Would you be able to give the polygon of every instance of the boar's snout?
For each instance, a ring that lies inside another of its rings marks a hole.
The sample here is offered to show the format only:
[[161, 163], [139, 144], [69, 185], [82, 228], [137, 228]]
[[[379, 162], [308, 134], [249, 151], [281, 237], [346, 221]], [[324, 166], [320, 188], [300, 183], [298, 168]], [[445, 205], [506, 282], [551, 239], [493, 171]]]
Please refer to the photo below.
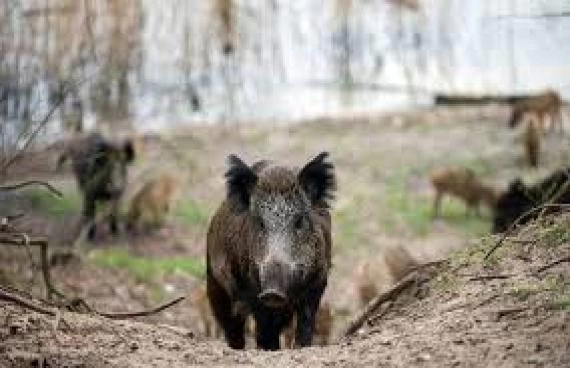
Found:
[[272, 308], [277, 308], [282, 307], [287, 304], [287, 298], [285, 294], [279, 290], [275, 289], [268, 289], [263, 291], [258, 295], [258, 299], [266, 306]]
[[278, 261], [272, 261], [261, 264], [259, 268], [260, 272], [259, 276], [261, 291], [258, 295], [259, 301], [268, 307], [274, 308], [281, 307], [289, 303], [288, 296], [291, 286], [294, 282], [294, 278], [296, 274], [294, 265], [286, 262]]

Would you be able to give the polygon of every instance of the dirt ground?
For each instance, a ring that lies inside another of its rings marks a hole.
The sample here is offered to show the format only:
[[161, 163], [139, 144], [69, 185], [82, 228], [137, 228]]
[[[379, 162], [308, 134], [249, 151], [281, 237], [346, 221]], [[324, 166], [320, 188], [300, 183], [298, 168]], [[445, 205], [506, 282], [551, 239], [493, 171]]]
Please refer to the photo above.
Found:
[[[100, 230], [95, 244], [78, 243], [82, 260], [53, 267], [55, 281], [66, 294], [80, 296], [102, 311], [140, 310], [177, 295], [188, 295], [202, 284], [204, 239], [209, 217], [224, 195], [225, 157], [235, 152], [249, 162], [265, 157], [298, 166], [321, 151], [329, 151], [336, 166], [339, 188], [333, 211], [334, 264], [326, 297], [332, 304], [335, 318], [334, 333], [337, 338], [350, 317], [360, 309], [355, 289], [356, 271], [364, 261], [376, 264], [378, 289], [386, 289], [393, 282], [382, 267], [385, 248], [403, 245], [420, 263], [441, 258], [455, 251], [449, 264], [425, 277], [431, 279], [394, 304], [385, 315], [367, 324], [356, 336], [325, 347], [270, 353], [249, 349], [243, 352], [230, 351], [222, 341], [203, 337], [203, 328], [191, 299], [156, 315], [132, 321], [113, 321], [65, 312], [57, 330], [52, 330], [53, 319], [0, 302], [0, 366], [140, 367], [163, 366], [265, 366], [276, 363], [280, 366], [461, 366], [528, 366], [561, 367], [570, 365], [568, 265], [563, 263], [536, 276], [531, 274], [540, 266], [570, 253], [568, 232], [555, 236], [556, 246], [542, 247], [540, 242], [524, 247], [524, 254], [511, 255], [505, 251], [521, 244], [514, 242], [500, 249], [500, 257], [490, 264], [481, 262], [481, 249], [489, 246], [490, 215], [485, 211], [482, 218], [465, 216], [463, 204], [451, 199], [445, 200], [442, 219], [431, 219], [432, 192], [427, 177], [432, 168], [448, 165], [462, 165], [474, 169], [484, 181], [502, 189], [516, 176], [531, 181], [570, 161], [570, 139], [556, 134], [546, 136], [540, 169], [529, 169], [524, 163], [520, 132], [506, 129], [507, 110], [495, 107], [483, 109], [444, 109], [342, 119], [325, 119], [285, 126], [194, 127], [147, 137], [135, 165], [131, 168], [131, 185], [125, 203], [145, 179], [161, 171], [174, 172], [185, 182], [169, 222], [161, 231], [135, 236], [123, 233], [115, 238]], [[14, 223], [22, 231], [49, 235], [53, 249], [68, 250], [78, 232], [80, 200], [69, 170], [57, 173], [54, 169], [59, 151], [57, 147], [27, 156], [10, 172], [10, 179], [35, 178], [47, 179], [64, 192], [66, 200], [58, 204], [35, 191], [24, 191], [0, 198], [4, 212], [25, 211], [28, 215]], [[34, 272], [24, 251], [9, 249], [0, 253], [0, 281], [42, 295], [39, 276]], [[478, 274], [511, 273], [509, 278], [469, 281]]]

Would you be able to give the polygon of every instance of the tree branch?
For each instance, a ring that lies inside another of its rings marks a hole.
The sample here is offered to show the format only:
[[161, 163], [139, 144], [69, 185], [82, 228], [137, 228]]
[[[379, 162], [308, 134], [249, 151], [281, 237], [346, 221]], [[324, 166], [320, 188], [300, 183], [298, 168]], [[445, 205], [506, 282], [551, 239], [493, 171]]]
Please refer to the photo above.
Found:
[[31, 181], [27, 181], [11, 185], [1, 185], [0, 187], [0, 191], [10, 191], [15, 190], [31, 185], [40, 185], [46, 188], [52, 193], [60, 198], [64, 196], [63, 195], [60, 191], [47, 182], [42, 181], [38, 180], [29, 180]]

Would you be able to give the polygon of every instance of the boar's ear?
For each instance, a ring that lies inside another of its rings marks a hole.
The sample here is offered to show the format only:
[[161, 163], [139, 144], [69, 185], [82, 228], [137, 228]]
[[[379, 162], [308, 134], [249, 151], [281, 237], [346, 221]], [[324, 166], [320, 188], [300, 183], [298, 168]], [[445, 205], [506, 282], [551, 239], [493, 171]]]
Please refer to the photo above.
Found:
[[228, 198], [232, 199], [238, 207], [237, 208], [241, 211], [246, 210], [249, 206], [249, 202], [252, 191], [257, 181], [257, 177], [253, 170], [248, 166], [239, 158], [235, 155], [228, 156], [229, 168], [225, 175], [227, 182], [227, 192]]
[[134, 144], [132, 140], [128, 140], [124, 143], [123, 150], [125, 155], [125, 159], [127, 163], [131, 163], [135, 158], [135, 149]]
[[517, 178], [510, 182], [508, 189], [508, 192], [513, 193], [522, 193], [526, 191], [526, 188], [524, 184], [520, 178]]
[[327, 206], [327, 201], [334, 197], [333, 193], [336, 188], [336, 181], [334, 173], [334, 165], [326, 160], [329, 155], [328, 152], [322, 152], [306, 164], [301, 170], [298, 175], [299, 182], [309, 197], [312, 203], [314, 204], [319, 202]]

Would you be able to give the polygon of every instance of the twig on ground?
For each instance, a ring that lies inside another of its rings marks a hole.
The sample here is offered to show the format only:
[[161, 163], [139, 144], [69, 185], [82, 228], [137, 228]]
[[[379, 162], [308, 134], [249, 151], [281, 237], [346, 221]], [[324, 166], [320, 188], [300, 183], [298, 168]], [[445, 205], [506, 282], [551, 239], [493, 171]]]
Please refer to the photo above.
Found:
[[570, 256], [566, 256], [561, 258], [560, 258], [539, 268], [535, 271], [534, 272], [535, 275], [540, 273], [561, 263], [568, 262], [570, 262]]
[[42, 181], [38, 180], [31, 180], [27, 181], [11, 185], [4, 185], [0, 186], [0, 191], [8, 191], [15, 190], [31, 185], [40, 185], [46, 188], [53, 194], [61, 198], [63, 195], [60, 191], [47, 182]]
[[46, 308], [35, 304], [31, 301], [27, 299], [6, 291], [0, 288], [0, 300], [11, 302], [34, 311], [40, 313], [52, 316], [57, 316], [57, 308]]
[[382, 319], [391, 309], [394, 303], [392, 301], [388, 301], [382, 311], [378, 314], [374, 316], [367, 319], [366, 323], [371, 326], [375, 323]]
[[177, 304], [186, 298], [185, 296], [181, 296], [174, 299], [168, 302], [148, 310], [134, 312], [114, 313], [100, 312], [93, 310], [96, 314], [110, 319], [123, 319], [150, 315], [158, 313], [164, 310]]
[[514, 274], [497, 274], [495, 275], [484, 275], [470, 276], [468, 280], [469, 281], [481, 281], [485, 280], [502, 279], [506, 279], [515, 276]]
[[523, 219], [540, 210], [548, 208], [570, 208], [570, 204], [559, 204], [548, 203], [535, 207], [519, 216], [509, 227], [503, 234], [499, 240], [484, 256], [483, 260], [487, 260], [504, 242], [506, 239], [519, 224]]
[[516, 307], [512, 308], [501, 309], [497, 311], [496, 310], [497, 319], [499, 319], [507, 315], [514, 314], [518, 313], [523, 312], [529, 309], [529, 307]]

